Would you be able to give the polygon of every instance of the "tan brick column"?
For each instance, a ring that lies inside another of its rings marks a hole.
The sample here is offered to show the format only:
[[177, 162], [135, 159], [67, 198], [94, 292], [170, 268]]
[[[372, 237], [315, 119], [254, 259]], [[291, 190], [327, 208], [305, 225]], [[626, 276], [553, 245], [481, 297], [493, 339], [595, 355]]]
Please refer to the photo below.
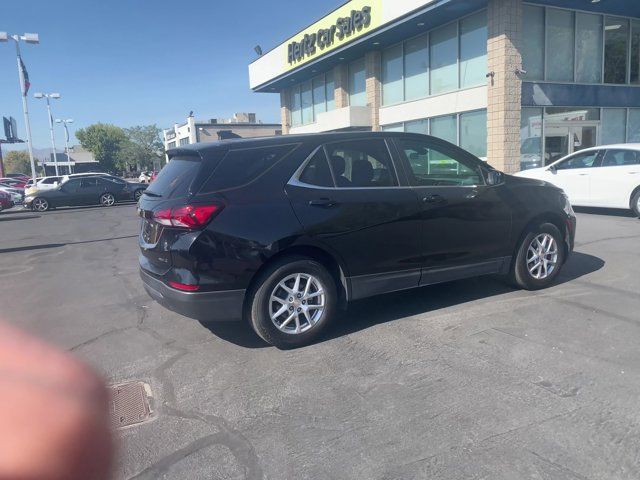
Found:
[[488, 162], [495, 167], [507, 173], [512, 173], [520, 170], [521, 80], [516, 72], [523, 65], [519, 48], [522, 28], [522, 0], [490, 0], [488, 6], [488, 70], [494, 75], [488, 79], [487, 141], [488, 145]]
[[370, 109], [372, 131], [380, 131], [379, 111], [381, 104], [382, 89], [381, 82], [381, 53], [378, 51], [371, 51], [366, 53], [365, 58], [366, 86], [366, 90], [367, 104]]
[[280, 107], [282, 130], [283, 135], [289, 134], [290, 130], [291, 121], [290, 108], [289, 101], [290, 103], [290, 90], [286, 88], [280, 92]]
[[348, 75], [348, 64], [340, 64], [334, 68], [335, 96], [335, 105], [337, 109], [347, 107], [349, 103], [348, 86], [349, 82]]

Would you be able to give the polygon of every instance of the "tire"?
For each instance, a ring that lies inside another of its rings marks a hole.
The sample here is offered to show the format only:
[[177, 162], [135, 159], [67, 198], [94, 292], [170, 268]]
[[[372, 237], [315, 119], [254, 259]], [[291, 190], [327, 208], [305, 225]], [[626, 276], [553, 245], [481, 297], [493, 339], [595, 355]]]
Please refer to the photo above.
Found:
[[638, 189], [634, 194], [632, 197], [631, 204], [631, 208], [635, 215], [640, 218], [640, 189]]
[[143, 189], [139, 189], [134, 191], [134, 199], [136, 202], [139, 201], [139, 200], [142, 195], [142, 194], [144, 191]]
[[[524, 237], [518, 249], [517, 254], [512, 266], [510, 275], [512, 283], [517, 287], [528, 290], [537, 290], [545, 288], [551, 285], [560, 272], [566, 258], [566, 254], [563, 236], [555, 225], [548, 223], [544, 223], [530, 230]], [[546, 252], [543, 262], [538, 262], [540, 252]], [[552, 238], [554, 243], [549, 243]]]
[[107, 207], [112, 206], [116, 203], [115, 197], [112, 193], [108, 192], [104, 192], [100, 197], [99, 202], [100, 200], [100, 205]]
[[41, 197], [36, 197], [32, 202], [32, 210], [34, 211], [41, 212], [45, 212], [51, 208], [49, 202], [45, 198]]
[[[247, 308], [248, 319], [255, 332], [266, 342], [279, 348], [294, 348], [310, 344], [324, 331], [334, 318], [337, 310], [337, 291], [334, 279], [320, 263], [305, 257], [293, 256], [281, 259], [269, 267], [261, 276], [249, 297]], [[310, 282], [308, 293], [309, 297], [305, 298], [305, 289]], [[289, 293], [282, 288], [283, 284], [288, 288]], [[275, 296], [280, 301], [272, 301]]]

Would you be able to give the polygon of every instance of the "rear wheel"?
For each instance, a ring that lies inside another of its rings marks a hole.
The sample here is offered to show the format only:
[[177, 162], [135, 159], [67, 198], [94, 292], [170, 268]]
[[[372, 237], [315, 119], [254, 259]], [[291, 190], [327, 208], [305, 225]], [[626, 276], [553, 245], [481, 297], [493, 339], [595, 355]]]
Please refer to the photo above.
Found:
[[100, 204], [103, 206], [113, 206], [115, 203], [115, 197], [112, 193], [108, 192], [107, 193], [103, 193], [100, 197]]
[[50, 207], [49, 203], [46, 199], [41, 197], [38, 197], [33, 200], [32, 204], [32, 208], [34, 211], [43, 212], [47, 211]]
[[550, 286], [558, 275], [565, 261], [565, 250], [563, 244], [563, 236], [556, 226], [548, 223], [544, 223], [530, 230], [524, 238], [518, 250], [511, 272], [511, 279], [514, 284], [521, 288], [529, 290], [537, 290]]
[[303, 346], [312, 342], [324, 331], [335, 315], [337, 300], [336, 286], [332, 277], [320, 263], [305, 257], [287, 257], [273, 264], [262, 276], [250, 300], [249, 308], [250, 322], [257, 334], [267, 342], [279, 348], [287, 348]]
[[640, 217], [640, 189], [638, 189], [632, 197], [631, 204], [631, 206], [632, 210], [636, 216]]
[[134, 199], [135, 201], [139, 201], [139, 200], [142, 195], [144, 190], [143, 189], [139, 189], [134, 192]]

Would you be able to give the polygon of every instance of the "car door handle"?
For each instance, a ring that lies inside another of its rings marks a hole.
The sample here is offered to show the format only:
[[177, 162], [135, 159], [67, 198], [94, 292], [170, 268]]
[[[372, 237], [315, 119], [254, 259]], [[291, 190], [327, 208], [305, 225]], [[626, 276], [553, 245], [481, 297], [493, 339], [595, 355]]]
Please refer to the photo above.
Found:
[[431, 194], [433, 195], [428, 195], [424, 197], [423, 197], [422, 201], [425, 203], [437, 204], [440, 203], [445, 203], [447, 202], [445, 198], [440, 195], [436, 194]]
[[322, 199], [317, 199], [309, 201], [309, 205], [312, 206], [323, 208], [331, 208], [337, 206], [338, 204], [337, 202], [331, 199], [327, 198], [320, 198]]

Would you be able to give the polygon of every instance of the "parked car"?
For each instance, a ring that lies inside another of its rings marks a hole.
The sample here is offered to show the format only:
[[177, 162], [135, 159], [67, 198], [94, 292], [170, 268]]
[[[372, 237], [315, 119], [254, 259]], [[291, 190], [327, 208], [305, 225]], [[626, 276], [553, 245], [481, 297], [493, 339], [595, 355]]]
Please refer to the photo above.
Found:
[[111, 177], [107, 175], [89, 175], [87, 176], [75, 176], [69, 179], [56, 188], [51, 190], [37, 191], [26, 196], [24, 200], [24, 206], [38, 212], [43, 212], [55, 207], [70, 206], [95, 205], [111, 206], [118, 202], [138, 199], [146, 187], [145, 185], [131, 184], [116, 177]]
[[8, 178], [12, 178], [25, 181], [25, 182], [29, 180], [31, 178], [30, 175], [29, 175], [22, 173], [7, 173], [6, 176]]
[[11, 198], [10, 194], [6, 193], [7, 192], [0, 191], [0, 211], [14, 207], [14, 203]]
[[0, 184], [0, 191], [9, 196], [14, 204], [22, 204], [24, 197], [24, 190], [7, 186], [3, 184]]
[[[546, 288], [556, 279], [572, 249], [577, 221], [565, 194], [548, 183], [504, 175], [471, 154], [441, 139], [416, 134], [352, 132], [236, 140], [180, 147], [169, 151], [170, 161], [141, 198], [140, 266], [143, 283], [150, 296], [166, 307], [187, 316], [208, 321], [246, 319], [264, 340], [280, 347], [301, 346], [313, 341], [336, 316], [336, 309], [347, 302], [379, 294], [485, 274], [504, 274], [522, 289]], [[436, 168], [446, 159], [447, 168]]]
[[573, 206], [582, 206], [630, 209], [640, 218], [640, 144], [619, 144], [588, 148], [564, 157], [546, 167], [524, 171], [515, 174], [520, 177], [544, 180], [564, 190], [568, 196]]
[[19, 179], [12, 178], [8, 177], [3, 177], [5, 178], [0, 178], [0, 184], [2, 184], [9, 187], [14, 188], [24, 189], [26, 186], [26, 181]]
[[140, 174], [139, 178], [139, 182], [142, 183], [146, 183], [148, 184], [152, 182], [157, 177], [158, 173], [159, 172], [151, 171], [145, 171]]
[[51, 176], [49, 177], [44, 177], [36, 178], [36, 184], [34, 188], [33, 183], [33, 179], [29, 180], [25, 189], [25, 195], [31, 194], [37, 191], [49, 190], [57, 188], [60, 184], [62, 180], [63, 176]]

